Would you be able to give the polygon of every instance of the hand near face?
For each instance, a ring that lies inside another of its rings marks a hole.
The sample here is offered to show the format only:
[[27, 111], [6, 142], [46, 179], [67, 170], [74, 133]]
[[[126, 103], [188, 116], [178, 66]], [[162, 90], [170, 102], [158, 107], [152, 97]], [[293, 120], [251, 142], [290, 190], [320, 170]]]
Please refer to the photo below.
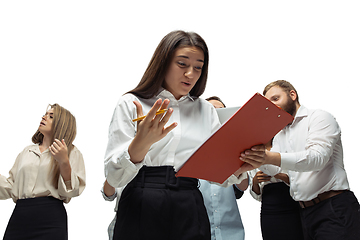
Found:
[[[154, 104], [145, 118], [137, 123], [137, 132], [132, 142], [129, 147], [129, 152], [131, 159], [134, 163], [141, 162], [145, 156], [151, 146], [151, 145], [165, 137], [167, 134], [177, 126], [177, 123], [173, 123], [169, 126], [165, 127], [166, 123], [168, 122], [173, 111], [171, 108], [164, 114], [155, 115], [158, 110], [167, 108], [170, 102], [168, 99], [164, 100], [158, 99]], [[137, 111], [137, 116], [139, 117], [143, 116], [142, 106], [138, 101], [134, 101]]]
[[[170, 131], [176, 127], [176, 123], [174, 123], [169, 126], [165, 128], [166, 123], [168, 122], [171, 115], [173, 111], [171, 108], [164, 114], [155, 115], [158, 110], [166, 109], [170, 102], [167, 98], [163, 101], [160, 99], [155, 102], [155, 103], [147, 115], [146, 118], [138, 123], [138, 129], [136, 135], [143, 139], [143, 140], [152, 144], [160, 140], [167, 135]], [[138, 117], [143, 116], [142, 107], [140, 103], [134, 101], [135, 106], [136, 105]]]
[[55, 160], [59, 162], [60, 163], [67, 162], [69, 161], [68, 156], [68, 148], [63, 138], [62, 141], [61, 141], [57, 139], [56, 138], [52, 145], [50, 145], [49, 149]]

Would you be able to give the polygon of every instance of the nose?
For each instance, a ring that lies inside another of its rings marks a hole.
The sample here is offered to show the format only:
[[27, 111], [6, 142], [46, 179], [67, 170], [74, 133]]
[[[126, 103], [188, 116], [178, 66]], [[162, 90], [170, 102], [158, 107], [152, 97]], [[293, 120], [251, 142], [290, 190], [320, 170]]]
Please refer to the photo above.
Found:
[[190, 68], [187, 68], [184, 74], [185, 76], [186, 77], [190, 79], [193, 78], [194, 69], [192, 67], [188, 67]]

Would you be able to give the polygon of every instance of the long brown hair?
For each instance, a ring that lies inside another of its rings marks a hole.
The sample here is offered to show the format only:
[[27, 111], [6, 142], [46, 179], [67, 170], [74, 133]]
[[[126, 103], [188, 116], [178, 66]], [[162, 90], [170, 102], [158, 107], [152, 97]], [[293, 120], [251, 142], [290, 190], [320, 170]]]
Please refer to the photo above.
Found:
[[205, 90], [207, 79], [208, 71], [209, 55], [207, 46], [204, 40], [197, 33], [181, 31], [180, 30], [171, 32], [164, 37], [158, 45], [140, 82], [135, 89], [128, 92], [140, 97], [148, 99], [155, 95], [163, 85], [165, 78], [166, 71], [168, 70], [169, 64], [177, 48], [182, 47], [196, 47], [202, 50], [204, 54], [204, 64], [202, 68], [202, 72], [200, 78], [190, 92], [190, 96], [199, 97]]
[[[69, 156], [74, 147], [73, 142], [76, 136], [76, 120], [74, 116], [66, 109], [60, 106], [60, 105], [56, 103], [48, 106], [53, 110], [52, 134], [52, 143], [56, 139], [60, 140], [64, 139], [68, 149], [68, 154]], [[58, 181], [60, 173], [58, 162], [52, 157], [50, 174], [53, 176], [53, 183], [56, 189], [58, 185]], [[44, 136], [38, 129], [32, 138], [32, 142], [36, 144], [37, 143], [42, 144]]]

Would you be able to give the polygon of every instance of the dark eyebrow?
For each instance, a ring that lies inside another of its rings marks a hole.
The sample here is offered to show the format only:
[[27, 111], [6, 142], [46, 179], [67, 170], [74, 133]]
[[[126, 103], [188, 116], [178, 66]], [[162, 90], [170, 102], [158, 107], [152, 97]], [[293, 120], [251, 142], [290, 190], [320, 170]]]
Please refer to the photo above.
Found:
[[[185, 55], [178, 55], [177, 57], [188, 59], [189, 59], [189, 57]], [[204, 60], [200, 59], [196, 60], [203, 63], [204, 63]]]

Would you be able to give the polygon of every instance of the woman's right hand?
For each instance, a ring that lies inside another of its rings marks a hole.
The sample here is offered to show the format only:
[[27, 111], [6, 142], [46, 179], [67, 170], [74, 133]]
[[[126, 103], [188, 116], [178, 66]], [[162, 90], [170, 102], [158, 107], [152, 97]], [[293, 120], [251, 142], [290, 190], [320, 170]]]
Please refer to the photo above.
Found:
[[[137, 132], [134, 138], [129, 147], [129, 151], [130, 157], [132, 162], [136, 163], [141, 162], [144, 158], [149, 149], [150, 149], [151, 145], [165, 137], [167, 134], [177, 126], [177, 123], [173, 123], [169, 126], [165, 128], [166, 123], [168, 122], [173, 111], [174, 110], [170, 108], [165, 114], [156, 115], [156, 111], [167, 108], [170, 102], [168, 99], [163, 100], [158, 99], [154, 104], [145, 118], [137, 123]], [[137, 111], [137, 117], [143, 116], [142, 106], [138, 101], [134, 101]]]
[[253, 179], [253, 183], [256, 184], [258, 184], [262, 182], [270, 181], [271, 178], [272, 177], [267, 175], [261, 171], [258, 171], [255, 175]]

